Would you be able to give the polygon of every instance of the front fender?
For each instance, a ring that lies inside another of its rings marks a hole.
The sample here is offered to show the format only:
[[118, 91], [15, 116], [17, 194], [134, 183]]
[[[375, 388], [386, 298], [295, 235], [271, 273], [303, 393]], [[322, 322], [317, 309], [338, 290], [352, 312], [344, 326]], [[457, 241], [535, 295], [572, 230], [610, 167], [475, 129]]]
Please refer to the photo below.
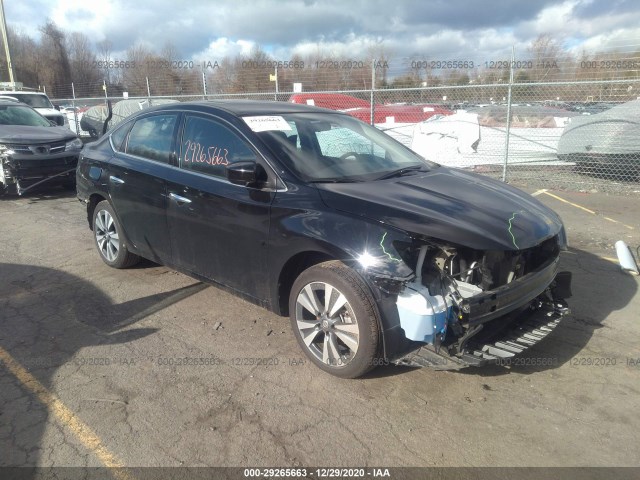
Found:
[[285, 217], [272, 224], [270, 243], [274, 270], [279, 272], [289, 259], [302, 252], [313, 251], [325, 253], [349, 265], [365, 277], [376, 277], [400, 281], [410, 280], [415, 272], [402, 260], [395, 247], [396, 242], [410, 243], [412, 238], [400, 230], [367, 219], [338, 212], [327, 212], [312, 210]]
[[396, 242], [410, 243], [412, 239], [405, 233], [393, 227], [361, 217], [334, 211], [306, 210], [278, 217], [273, 214], [270, 238], [270, 268], [275, 280], [271, 282], [271, 305], [276, 306], [279, 302], [279, 275], [291, 259], [302, 254], [322, 254], [341, 261], [350, 266], [360, 274], [370, 288], [378, 306], [380, 317], [383, 349], [386, 358], [410, 348], [401, 329], [396, 304], [396, 294], [391, 290], [397, 290], [401, 285], [414, 277], [414, 271], [401, 258], [395, 247]]

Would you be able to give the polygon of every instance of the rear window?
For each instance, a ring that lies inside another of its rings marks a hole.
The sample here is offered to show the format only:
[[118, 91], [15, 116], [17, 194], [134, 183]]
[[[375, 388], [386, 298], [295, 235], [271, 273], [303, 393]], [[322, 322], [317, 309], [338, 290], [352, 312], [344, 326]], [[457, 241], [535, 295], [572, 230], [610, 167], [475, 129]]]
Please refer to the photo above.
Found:
[[177, 115], [162, 114], [143, 118], [136, 121], [130, 132], [126, 148], [126, 153], [169, 164], [171, 156], [174, 132], [177, 119]]
[[118, 151], [122, 151], [124, 147], [123, 143], [131, 125], [131, 123], [126, 124], [128, 125], [124, 125], [116, 130], [111, 134], [111, 139], [113, 147]]

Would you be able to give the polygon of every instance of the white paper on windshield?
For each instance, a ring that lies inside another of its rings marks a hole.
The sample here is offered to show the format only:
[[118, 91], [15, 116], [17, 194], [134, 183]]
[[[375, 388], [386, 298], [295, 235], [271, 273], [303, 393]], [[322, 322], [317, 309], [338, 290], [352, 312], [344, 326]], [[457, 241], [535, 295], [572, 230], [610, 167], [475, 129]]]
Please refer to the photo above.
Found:
[[243, 119], [251, 129], [255, 132], [270, 131], [274, 130], [283, 131], [292, 131], [291, 127], [282, 116], [251, 116], [249, 117], [243, 117]]

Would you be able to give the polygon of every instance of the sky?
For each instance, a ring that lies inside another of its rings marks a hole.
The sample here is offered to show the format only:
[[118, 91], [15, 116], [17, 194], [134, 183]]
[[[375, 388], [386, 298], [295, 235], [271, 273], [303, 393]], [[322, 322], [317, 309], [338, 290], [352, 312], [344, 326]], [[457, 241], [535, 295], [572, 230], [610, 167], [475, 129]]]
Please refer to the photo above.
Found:
[[213, 61], [240, 53], [248, 54], [257, 43], [275, 59], [285, 61], [295, 54], [305, 55], [318, 53], [358, 59], [370, 58], [382, 51], [387, 58], [423, 58], [499, 60], [509, 55], [512, 47], [523, 54], [535, 38], [543, 34], [551, 35], [564, 48], [579, 53], [584, 49], [590, 52], [609, 50], [640, 51], [640, 2], [636, 0], [370, 0], [248, 0], [138, 0], [134, 2], [121, 0], [4, 0], [6, 23], [19, 31], [39, 38], [38, 28], [48, 17], [66, 32], [81, 31], [95, 42], [107, 39], [112, 42], [112, 59], [126, 59], [125, 50], [139, 43], [157, 51], [170, 41], [184, 60]]

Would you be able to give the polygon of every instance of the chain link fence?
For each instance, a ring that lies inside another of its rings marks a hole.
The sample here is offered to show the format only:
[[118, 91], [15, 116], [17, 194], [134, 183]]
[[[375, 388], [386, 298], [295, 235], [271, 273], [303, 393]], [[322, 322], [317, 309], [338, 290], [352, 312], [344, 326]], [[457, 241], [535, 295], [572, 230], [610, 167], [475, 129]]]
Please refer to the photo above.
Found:
[[[99, 135], [102, 126], [99, 120], [92, 131], [87, 125], [91, 111], [103, 109], [98, 119], [106, 118], [105, 101], [129, 105], [112, 120], [113, 124], [134, 111], [168, 101], [231, 99], [251, 99], [302, 103], [341, 111], [376, 126], [425, 157], [445, 165], [473, 170], [521, 186], [630, 194], [640, 194], [640, 55], [631, 49], [625, 54], [613, 53], [592, 58], [585, 55], [578, 61], [556, 56], [517, 60], [514, 50], [506, 59], [493, 61], [406, 59], [394, 62], [388, 60], [295, 62], [247, 61], [225, 64], [185, 62], [184, 66], [158, 63], [117, 68], [109, 83], [56, 85], [54, 104], [67, 106], [70, 123], [82, 136]], [[78, 96], [76, 92], [101, 92], [100, 96]]]

